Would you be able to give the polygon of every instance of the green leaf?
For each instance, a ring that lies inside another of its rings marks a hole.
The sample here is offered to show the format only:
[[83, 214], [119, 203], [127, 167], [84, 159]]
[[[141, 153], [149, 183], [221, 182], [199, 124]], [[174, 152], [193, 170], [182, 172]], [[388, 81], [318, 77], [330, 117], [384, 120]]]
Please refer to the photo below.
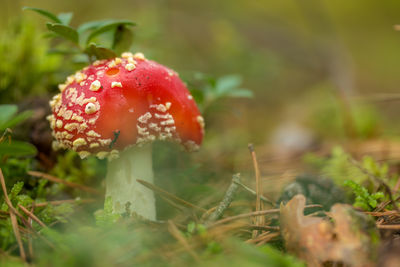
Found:
[[28, 7], [23, 7], [23, 10], [30, 10], [35, 12], [48, 18], [57, 23], [62, 23], [62, 21], [54, 14], [46, 10], [38, 8]]
[[230, 91], [237, 88], [237, 87], [241, 85], [242, 81], [242, 80], [241, 76], [232, 74], [234, 75], [227, 75], [222, 77], [217, 80], [215, 87], [216, 87], [216, 91], [218, 95], [222, 95], [225, 94]]
[[4, 104], [6, 105], [0, 105], [0, 125], [2, 125], [6, 123], [10, 118], [16, 114], [18, 109], [16, 105], [10, 105]]
[[214, 241], [210, 241], [207, 245], [206, 252], [213, 254], [216, 254], [222, 252], [223, 248], [222, 248], [221, 244], [213, 240]]
[[16, 196], [17, 203], [21, 205], [26, 207], [32, 204], [33, 202], [32, 198], [30, 196], [23, 194]]
[[42, 34], [42, 37], [46, 39], [50, 39], [58, 37], [58, 35], [56, 33], [52, 32], [46, 32]]
[[69, 25], [70, 22], [73, 16], [73, 13], [71, 12], [67, 12], [69, 13], [62, 13], [58, 14], [57, 18], [61, 21], [60, 23], [65, 25]]
[[0, 143], [0, 155], [15, 156], [32, 156], [36, 155], [37, 151], [35, 147], [31, 144], [26, 142], [16, 141], [12, 141], [11, 143], [5, 142]]
[[188, 223], [187, 228], [187, 232], [193, 234], [194, 232], [196, 227], [196, 223], [192, 221]]
[[118, 55], [115, 52], [107, 48], [103, 47], [97, 45], [92, 43], [85, 49], [85, 53], [89, 55], [89, 57], [95, 57], [98, 59], [105, 59], [114, 58]]
[[129, 29], [123, 25], [119, 25], [115, 30], [112, 48], [117, 54], [121, 54], [123, 52], [130, 50], [131, 45], [133, 40], [133, 32]]
[[112, 22], [112, 20], [100, 20], [96, 21], [92, 21], [85, 23], [81, 24], [77, 29], [78, 33], [81, 34], [87, 31], [92, 30], [93, 30], [102, 26], [108, 23]]
[[77, 44], [79, 43], [79, 36], [77, 31], [71, 27], [69, 26], [57, 23], [47, 23], [46, 25], [49, 30], [64, 38], [73, 42]]
[[121, 215], [117, 213], [113, 213], [113, 205], [112, 198], [109, 196], [105, 198], [104, 208], [105, 209], [96, 211], [95, 214], [96, 225], [102, 227], [106, 227], [112, 225], [114, 225], [117, 220], [121, 217]]
[[91, 32], [86, 41], [86, 43], [88, 43], [95, 37], [105, 32], [112, 30], [121, 25], [128, 26], [132, 26], [137, 25], [133, 22], [124, 20], [116, 21], [113, 20], [105, 23], [97, 28], [92, 32]]
[[206, 74], [201, 72], [195, 72], [193, 78], [196, 80], [201, 81], [206, 83], [212, 87], [214, 88], [216, 85], [216, 81], [217, 81], [215, 77], [211, 75]]
[[4, 130], [7, 128], [11, 128], [20, 123], [31, 117], [33, 114], [33, 112], [29, 110], [27, 110], [17, 115], [5, 122], [0, 124], [0, 130]]
[[352, 190], [355, 196], [356, 196], [354, 206], [359, 207], [367, 211], [373, 210], [378, 205], [378, 201], [377, 200], [384, 198], [384, 194], [382, 192], [378, 192], [371, 194], [368, 191], [365, 187], [355, 182], [350, 180], [347, 180], [344, 182], [344, 186], [350, 187]]
[[20, 181], [16, 183], [15, 183], [12, 188], [9, 195], [10, 199], [11, 200], [15, 199], [17, 196], [21, 191], [24, 185], [24, 182]]
[[225, 95], [232, 97], [245, 98], [250, 98], [254, 97], [254, 96], [253, 92], [247, 89], [237, 89], [235, 90], [230, 92]]
[[227, 96], [232, 97], [240, 97], [249, 98], [253, 97], [253, 92], [247, 89], [239, 88], [237, 88], [241, 85], [242, 81], [242, 77], [238, 75], [232, 74], [234, 75], [227, 75], [220, 78], [216, 81], [215, 88], [215, 97], [218, 98]]

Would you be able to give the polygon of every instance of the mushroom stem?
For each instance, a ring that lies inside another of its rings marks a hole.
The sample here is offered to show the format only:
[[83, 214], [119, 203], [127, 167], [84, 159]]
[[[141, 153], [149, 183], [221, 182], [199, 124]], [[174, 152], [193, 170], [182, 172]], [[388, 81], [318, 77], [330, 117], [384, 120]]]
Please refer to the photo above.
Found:
[[135, 180], [140, 179], [153, 184], [152, 155], [152, 147], [150, 143], [141, 147], [134, 146], [121, 152], [118, 159], [114, 159], [109, 162], [106, 180], [106, 197], [111, 197], [113, 204], [113, 209], [114, 213], [122, 214], [125, 213], [134, 213], [150, 220], [156, 220], [155, 200], [154, 193], [150, 190]]

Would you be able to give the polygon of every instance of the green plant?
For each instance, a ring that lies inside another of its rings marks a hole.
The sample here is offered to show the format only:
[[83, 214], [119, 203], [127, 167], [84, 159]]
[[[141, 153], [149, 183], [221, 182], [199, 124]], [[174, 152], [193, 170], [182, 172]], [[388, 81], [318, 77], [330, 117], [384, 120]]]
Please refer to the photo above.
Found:
[[351, 155], [347, 153], [340, 147], [334, 147], [329, 157], [320, 157], [308, 152], [303, 158], [306, 163], [309, 164], [316, 169], [323, 175], [332, 179], [338, 184], [342, 184], [346, 180], [350, 179], [356, 182], [363, 182], [370, 179], [370, 177], [367, 173], [375, 176], [381, 179], [386, 179], [390, 178], [388, 174], [388, 166], [386, 163], [380, 164], [375, 161], [372, 157], [368, 156], [363, 157], [361, 161], [360, 166], [356, 166], [351, 160]]
[[36, 148], [28, 142], [15, 141], [11, 139], [12, 132], [11, 128], [12, 128], [27, 119], [32, 115], [32, 111], [27, 111], [17, 114], [18, 109], [16, 105], [0, 105], [0, 157], [21, 156], [32, 156], [36, 154]]
[[24, 18], [18, 18], [10, 22], [6, 30], [0, 34], [0, 68], [0, 103], [14, 103], [30, 96], [46, 93], [49, 89], [57, 83], [57, 79], [55, 71], [60, 69], [61, 57], [54, 54], [48, 54], [49, 44], [48, 40], [42, 38], [41, 33], [33, 22]]
[[96, 211], [95, 216], [96, 221], [96, 225], [102, 227], [108, 227], [114, 224], [121, 216], [121, 215], [117, 213], [113, 213], [113, 205], [112, 198], [110, 197], [106, 197], [105, 200], [104, 205], [104, 209]]
[[307, 154], [305, 158], [306, 162], [310, 163], [320, 171], [325, 176], [330, 178], [339, 185], [343, 185], [347, 187], [349, 192], [354, 195], [355, 199], [354, 206], [361, 208], [367, 211], [372, 210], [377, 207], [378, 203], [388, 198], [388, 195], [378, 190], [383, 190], [382, 183], [390, 184], [398, 179], [392, 179], [389, 174], [389, 168], [387, 163], [378, 164], [371, 156], [365, 156], [360, 163], [353, 160], [349, 154], [339, 147], [335, 147], [332, 151], [331, 155], [327, 158], [317, 157], [311, 154]]
[[378, 204], [378, 200], [383, 199], [385, 196], [383, 192], [370, 193], [365, 187], [355, 182], [350, 180], [345, 180], [344, 185], [350, 188], [352, 192], [355, 196], [355, 201], [353, 205], [357, 207], [361, 208], [366, 211], [371, 211], [376, 208]]
[[[78, 56], [86, 55], [86, 61], [92, 62], [97, 59], [103, 59], [114, 58], [120, 53], [130, 49], [132, 41], [132, 32], [129, 27], [135, 26], [135, 22], [124, 20], [110, 20], [92, 21], [81, 24], [75, 29], [69, 25], [74, 13], [61, 13], [56, 15], [44, 9], [29, 7], [25, 7], [24, 10], [31, 10], [51, 20], [51, 22], [47, 22], [46, 25], [49, 31], [51, 37], [60, 37], [68, 41], [71, 45], [66, 47], [62, 44], [54, 49], [52, 53], [70, 54]], [[99, 39], [104, 43], [109, 43], [105, 46], [99, 45]], [[106, 39], [100, 39], [103, 35], [107, 35]]]
[[192, 94], [196, 101], [199, 106], [200, 110], [203, 112], [212, 104], [219, 100], [227, 98], [253, 98], [253, 92], [247, 89], [241, 87], [242, 82], [242, 76], [235, 74], [227, 75], [217, 78], [213, 76], [198, 72], [195, 72], [193, 76], [189, 83], [189, 87]]
[[351, 179], [358, 182], [364, 180], [366, 176], [363, 172], [355, 166], [349, 161], [350, 155], [344, 151], [342, 147], [334, 147], [331, 152], [330, 157], [322, 157], [316, 156], [311, 153], [306, 154], [304, 157], [305, 162], [309, 164], [319, 171], [322, 175], [331, 179], [338, 184], [342, 184], [344, 180]]

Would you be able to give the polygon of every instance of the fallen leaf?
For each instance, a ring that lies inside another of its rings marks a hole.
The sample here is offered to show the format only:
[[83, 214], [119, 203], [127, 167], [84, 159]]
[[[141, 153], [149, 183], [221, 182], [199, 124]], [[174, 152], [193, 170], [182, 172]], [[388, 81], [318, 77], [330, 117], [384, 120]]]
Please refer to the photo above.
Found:
[[379, 242], [378, 233], [372, 220], [365, 215], [354, 210], [351, 206], [343, 204], [335, 204], [325, 218], [309, 216], [304, 216], [304, 209], [306, 200], [303, 195], [296, 195], [285, 205], [281, 205], [281, 210], [280, 217], [282, 234], [284, 238], [287, 250], [307, 262], [309, 266], [327, 266], [335, 263], [341, 266], [362, 267], [374, 266], [375, 252]]

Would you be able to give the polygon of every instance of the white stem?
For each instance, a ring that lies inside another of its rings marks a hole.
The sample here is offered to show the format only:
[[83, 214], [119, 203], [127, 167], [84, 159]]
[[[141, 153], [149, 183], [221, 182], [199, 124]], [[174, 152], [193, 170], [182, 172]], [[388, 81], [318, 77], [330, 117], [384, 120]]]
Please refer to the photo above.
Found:
[[152, 148], [150, 144], [140, 147], [133, 147], [121, 152], [118, 159], [111, 160], [108, 165], [108, 169], [106, 179], [106, 197], [111, 197], [112, 199], [114, 212], [117, 213], [122, 214], [126, 212], [132, 212], [145, 218], [151, 220], [156, 220], [155, 200], [153, 191], [152, 191], [136, 181], [137, 178], [153, 184], [152, 155]]

